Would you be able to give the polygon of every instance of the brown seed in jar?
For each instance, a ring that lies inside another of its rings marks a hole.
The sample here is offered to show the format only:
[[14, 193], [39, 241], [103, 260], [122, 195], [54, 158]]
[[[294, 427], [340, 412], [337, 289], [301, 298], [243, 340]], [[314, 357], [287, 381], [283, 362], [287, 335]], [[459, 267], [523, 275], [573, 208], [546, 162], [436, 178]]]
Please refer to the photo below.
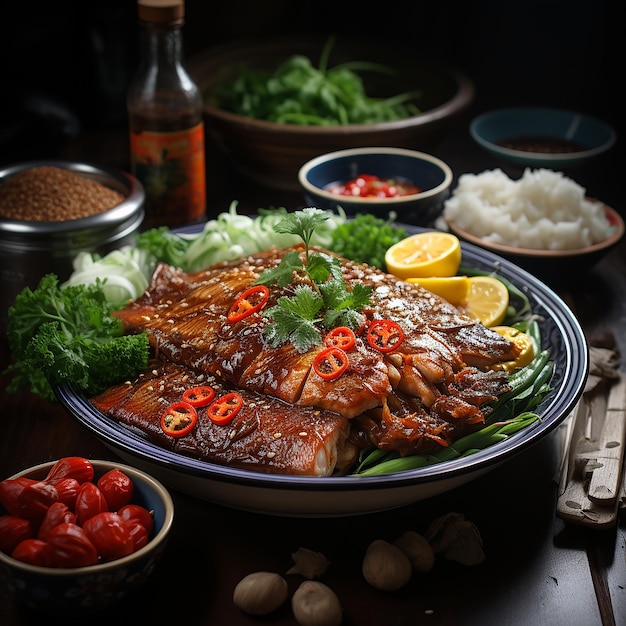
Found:
[[52, 166], [40, 166], [19, 172], [0, 185], [0, 217], [17, 220], [41, 222], [63, 221], [82, 218], [101, 213], [114, 207], [124, 200], [124, 196], [118, 192], [90, 179], [64, 168]]

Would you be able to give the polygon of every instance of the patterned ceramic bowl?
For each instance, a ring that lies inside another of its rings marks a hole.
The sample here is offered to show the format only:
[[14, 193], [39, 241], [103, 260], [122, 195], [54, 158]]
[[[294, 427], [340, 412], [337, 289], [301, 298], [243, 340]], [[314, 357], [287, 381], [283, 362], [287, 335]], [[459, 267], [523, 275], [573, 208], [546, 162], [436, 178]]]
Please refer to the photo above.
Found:
[[[359, 213], [369, 213], [383, 219], [391, 218], [403, 223], [425, 227], [431, 226], [443, 210], [444, 202], [449, 195], [453, 177], [452, 169], [443, 161], [427, 153], [395, 147], [366, 147], [338, 151], [320, 155], [309, 161], [300, 168], [298, 176], [304, 198], [307, 205], [329, 210], [337, 210], [340, 206], [349, 217]], [[374, 176], [382, 181], [394, 181], [398, 184], [406, 183], [417, 187], [417, 191], [389, 197], [350, 195], [340, 195], [332, 191], [333, 186], [355, 180], [362, 175]]]
[[[145, 582], [157, 565], [166, 547], [174, 516], [174, 508], [170, 494], [162, 484], [147, 474], [134, 468], [120, 463], [97, 460], [92, 462], [95, 472], [94, 481], [109, 470], [116, 468], [124, 472], [134, 483], [133, 502], [153, 512], [154, 527], [149, 542], [144, 547], [125, 557], [91, 566], [65, 569], [31, 565], [15, 559], [0, 551], [0, 585], [14, 594], [15, 599], [37, 612], [49, 615], [65, 615], [73, 617], [95, 612], [113, 604]], [[48, 462], [22, 471], [10, 478], [26, 477], [39, 479], [44, 478], [55, 462]]]

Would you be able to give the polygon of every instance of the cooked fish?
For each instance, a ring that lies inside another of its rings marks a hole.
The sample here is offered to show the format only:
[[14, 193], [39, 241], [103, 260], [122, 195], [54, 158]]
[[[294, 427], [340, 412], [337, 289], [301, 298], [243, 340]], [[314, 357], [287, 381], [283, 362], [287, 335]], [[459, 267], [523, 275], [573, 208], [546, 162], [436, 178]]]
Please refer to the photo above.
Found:
[[223, 383], [214, 377], [193, 372], [182, 366], [166, 362], [153, 364], [152, 368], [140, 374], [136, 380], [117, 385], [90, 400], [95, 407], [155, 443], [180, 454], [234, 467], [262, 472], [298, 475], [328, 476], [346, 469], [354, 463], [358, 449], [349, 439], [350, 424], [348, 419], [331, 412], [308, 407], [294, 407], [280, 400], [241, 389], [237, 390], [243, 396], [243, 404], [233, 421], [226, 425], [217, 425], [208, 418], [206, 408], [198, 408], [198, 425], [187, 435], [176, 437], [166, 434], [161, 427], [161, 416], [168, 406], [180, 401], [185, 390], [201, 385], [210, 385], [218, 396], [233, 390], [232, 386]]
[[[483, 425], [488, 403], [509, 388], [507, 374], [484, 369], [490, 365], [517, 357], [517, 346], [418, 285], [407, 283], [373, 267], [341, 259], [341, 271], [349, 289], [357, 283], [372, 286], [370, 302], [363, 312], [366, 324], [382, 318], [400, 324], [405, 336], [401, 346], [386, 354], [369, 345], [364, 334], [357, 333], [356, 347], [348, 352], [349, 367], [337, 380], [325, 380], [311, 366], [322, 345], [300, 352], [289, 342], [274, 347], [264, 332], [270, 320], [258, 311], [237, 322], [228, 322], [227, 314], [237, 297], [257, 279], [263, 270], [277, 266], [289, 249], [275, 249], [240, 260], [219, 264], [201, 272], [187, 273], [163, 263], [158, 266], [144, 295], [118, 312], [128, 333], [147, 331], [157, 360], [177, 365], [177, 375], [209, 376], [224, 385], [255, 394], [278, 408], [276, 421], [265, 421], [246, 442], [249, 451], [239, 450], [235, 456], [218, 448], [226, 442], [223, 431], [219, 436], [203, 429], [175, 444], [179, 450], [227, 463], [249, 463], [243, 460], [248, 454], [256, 465], [261, 442], [272, 439], [266, 428], [281, 432], [280, 421], [290, 415], [303, 433], [311, 430], [301, 424], [310, 419], [334, 422], [339, 435], [322, 434], [347, 454], [323, 447], [323, 453], [307, 440], [309, 460], [322, 453], [332, 460], [320, 471], [318, 462], [275, 462], [258, 468], [269, 472], [280, 466], [285, 473], [341, 471], [356, 448], [372, 444], [404, 454], [432, 451]], [[142, 402], [150, 402], [145, 384], [138, 380], [130, 405], [126, 400], [115, 406], [120, 390], [110, 391], [98, 400], [98, 407], [155, 436], [155, 417], [140, 416]], [[267, 309], [292, 292], [293, 285], [285, 287], [271, 286]]]

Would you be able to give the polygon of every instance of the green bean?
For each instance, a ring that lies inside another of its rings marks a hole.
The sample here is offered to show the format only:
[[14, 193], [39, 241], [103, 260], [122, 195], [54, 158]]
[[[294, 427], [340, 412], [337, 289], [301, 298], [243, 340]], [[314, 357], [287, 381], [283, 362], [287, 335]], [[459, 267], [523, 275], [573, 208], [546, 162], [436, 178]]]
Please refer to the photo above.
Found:
[[519, 395], [522, 391], [532, 385], [534, 381], [548, 361], [549, 357], [549, 350], [543, 350], [526, 366], [513, 374], [509, 378], [509, 383], [511, 390], [500, 395], [494, 406], [495, 407], [500, 406], [508, 401], [512, 398]]
[[516, 433], [525, 428], [539, 419], [539, 416], [535, 413], [527, 411], [518, 415], [515, 419], [511, 420], [504, 424], [500, 430], [501, 433], [509, 436]]
[[541, 350], [541, 334], [539, 325], [536, 319], [533, 319], [527, 322], [527, 328], [526, 333], [530, 336], [533, 341], [536, 350]]
[[354, 473], [358, 473], [369, 466], [379, 464], [388, 460], [395, 453], [373, 447], [361, 451], [359, 458], [359, 463]]
[[429, 465], [426, 457], [419, 455], [410, 455], [412, 456], [400, 457], [385, 461], [376, 465], [357, 474], [359, 476], [374, 476], [394, 473], [406, 471], [412, 469], [417, 469]]
[[539, 419], [538, 415], [528, 412], [505, 422], [499, 422], [458, 439], [453, 446], [441, 449], [430, 455], [410, 455], [403, 457], [397, 456], [360, 471], [356, 470], [353, 475], [364, 476], [374, 476], [400, 472], [423, 467], [454, 459], [468, 456], [506, 439]]
[[548, 361], [536, 374], [530, 385], [527, 386], [518, 394], [501, 403], [499, 398], [493, 411], [487, 416], [486, 423], [489, 424], [511, 418], [523, 410], [529, 410], [539, 405], [547, 392], [551, 389], [547, 382], [551, 375], [553, 370], [553, 363]]

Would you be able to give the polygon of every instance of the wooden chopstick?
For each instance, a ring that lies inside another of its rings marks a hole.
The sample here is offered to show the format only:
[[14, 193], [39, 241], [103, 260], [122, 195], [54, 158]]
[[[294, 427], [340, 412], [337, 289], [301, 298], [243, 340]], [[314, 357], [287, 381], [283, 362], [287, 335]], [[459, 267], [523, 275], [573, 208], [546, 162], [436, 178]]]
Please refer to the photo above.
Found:
[[626, 428], [626, 376], [621, 375], [619, 381], [611, 386], [608, 398], [605, 417], [598, 445], [598, 454], [596, 458], [596, 465], [593, 470], [588, 489], [588, 497], [594, 503], [605, 506], [611, 506], [616, 503], [619, 493], [624, 455]]
[[583, 395], [570, 418], [572, 422], [568, 426], [569, 445], [562, 463], [556, 511], [559, 517], [570, 523], [600, 529], [610, 528], [616, 523], [618, 507], [624, 488], [622, 474], [624, 470], [624, 450], [626, 446], [626, 375], [620, 373], [615, 382], [606, 383], [611, 386], [602, 385], [592, 393]]

